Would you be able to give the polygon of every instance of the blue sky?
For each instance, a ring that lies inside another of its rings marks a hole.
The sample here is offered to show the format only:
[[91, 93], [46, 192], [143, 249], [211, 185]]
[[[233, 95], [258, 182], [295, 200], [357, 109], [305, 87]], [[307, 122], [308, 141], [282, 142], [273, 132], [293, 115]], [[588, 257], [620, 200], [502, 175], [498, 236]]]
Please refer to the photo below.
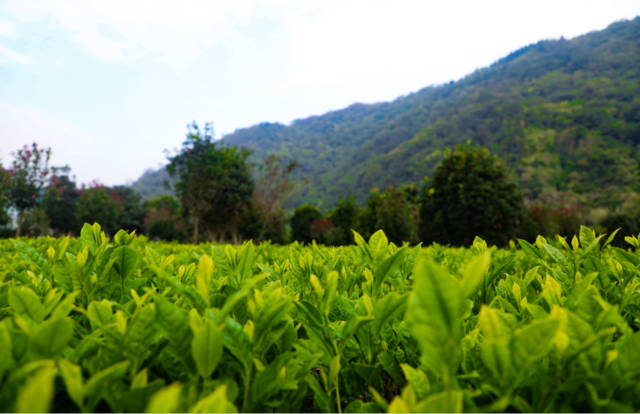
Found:
[[355, 102], [387, 101], [427, 86], [455, 80], [527, 44], [543, 39], [569, 37], [604, 28], [613, 21], [640, 16], [640, 1], [484, 1], [270, 0], [197, 1], [75, 0], [0, 0], [0, 163], [9, 164], [12, 151], [33, 141], [53, 148], [52, 165], [69, 165], [81, 183], [96, 179], [111, 186], [136, 179], [146, 168], [157, 167], [166, 160], [163, 150], [180, 147], [189, 121], [213, 121], [217, 137], [263, 121], [288, 123], [292, 120], [337, 109]]

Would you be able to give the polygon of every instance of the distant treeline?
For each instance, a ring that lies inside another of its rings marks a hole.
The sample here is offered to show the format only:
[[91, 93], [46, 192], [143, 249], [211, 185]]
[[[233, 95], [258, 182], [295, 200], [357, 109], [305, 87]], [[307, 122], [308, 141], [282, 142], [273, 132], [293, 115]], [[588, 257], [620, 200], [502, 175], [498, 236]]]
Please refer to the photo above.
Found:
[[[333, 209], [324, 212], [312, 204], [303, 204], [292, 210], [285, 210], [284, 206], [289, 196], [304, 183], [290, 178], [297, 165], [272, 155], [257, 166], [247, 163], [248, 152], [215, 144], [209, 124], [202, 133], [195, 123], [190, 126], [182, 150], [169, 159], [168, 170], [172, 178], [174, 195], [165, 195], [144, 201], [134, 190], [125, 186], [108, 187], [96, 182], [78, 187], [69, 168], [49, 168], [50, 151], [33, 144], [16, 152], [10, 168], [0, 168], [0, 226], [3, 236], [77, 235], [84, 222], [99, 222], [106, 232], [113, 235], [119, 229], [132, 230], [157, 240], [236, 242], [251, 239], [255, 241], [317, 243], [329, 245], [343, 245], [353, 243], [353, 229], [366, 238], [380, 228], [396, 244], [436, 243], [468, 246], [477, 235], [492, 244], [503, 245], [516, 238], [534, 240], [537, 236], [574, 235], [581, 224], [588, 224], [608, 233], [621, 226], [623, 234], [638, 234], [640, 230], [640, 214], [600, 212], [599, 223], [588, 222], [586, 212], [578, 205], [527, 205], [513, 175], [499, 158], [484, 148], [462, 145], [446, 151], [433, 176], [418, 183], [371, 190], [365, 204], [359, 206], [353, 196], [343, 198]], [[11, 220], [11, 211], [15, 212], [15, 220]]]

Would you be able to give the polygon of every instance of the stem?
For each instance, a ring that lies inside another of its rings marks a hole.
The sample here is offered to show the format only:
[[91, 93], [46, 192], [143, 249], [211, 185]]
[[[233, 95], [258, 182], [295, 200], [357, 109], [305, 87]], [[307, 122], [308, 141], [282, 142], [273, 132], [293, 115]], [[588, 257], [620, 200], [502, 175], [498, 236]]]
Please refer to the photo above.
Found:
[[245, 367], [244, 388], [243, 395], [242, 412], [248, 412], [248, 408], [247, 408], [249, 396], [250, 378], [251, 378], [252, 366], [251, 367], [252, 362], [250, 362], [248, 367], [246, 369]]
[[199, 217], [198, 215], [194, 215], [194, 220], [193, 239], [193, 244], [197, 244], [198, 240], [198, 233], [199, 221]]
[[21, 235], [24, 217], [24, 210], [22, 209], [20, 209], [18, 213], [17, 223], [16, 234], [16, 238], [19, 238]]
[[342, 414], [341, 408], [341, 404], [339, 388], [339, 381], [336, 381], [336, 400], [338, 412], [340, 414]]

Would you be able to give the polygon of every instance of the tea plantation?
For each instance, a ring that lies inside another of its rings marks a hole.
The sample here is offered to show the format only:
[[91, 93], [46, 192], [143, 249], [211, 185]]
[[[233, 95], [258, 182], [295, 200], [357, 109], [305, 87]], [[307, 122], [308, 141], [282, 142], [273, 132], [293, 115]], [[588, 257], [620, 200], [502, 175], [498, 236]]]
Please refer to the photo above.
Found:
[[610, 246], [612, 236], [598, 236], [584, 226], [573, 240], [540, 238], [534, 243], [512, 243], [509, 249], [496, 249], [477, 238], [470, 248], [395, 246], [380, 231], [366, 241], [356, 234], [356, 246], [345, 247], [252, 245], [185, 245], [153, 242], [120, 231], [110, 241], [97, 225], [85, 225], [79, 238], [0, 240], [0, 411], [125, 412], [289, 412], [518, 411], [532, 412], [640, 411], [640, 242], [631, 236], [627, 249]]

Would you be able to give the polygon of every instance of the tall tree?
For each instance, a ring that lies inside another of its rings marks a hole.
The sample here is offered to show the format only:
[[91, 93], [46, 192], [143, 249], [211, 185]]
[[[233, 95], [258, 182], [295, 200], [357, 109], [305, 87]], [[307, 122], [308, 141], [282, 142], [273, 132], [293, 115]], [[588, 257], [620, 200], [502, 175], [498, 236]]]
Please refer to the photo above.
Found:
[[258, 173], [257, 182], [253, 192], [253, 207], [256, 211], [255, 214], [261, 222], [261, 231], [258, 238], [264, 240], [270, 240], [275, 243], [284, 243], [286, 234], [285, 228], [286, 224], [286, 218], [283, 207], [293, 191], [296, 185], [295, 181], [291, 179], [291, 174], [298, 165], [296, 161], [285, 161], [280, 155], [272, 154], [265, 159], [263, 164], [258, 167]]
[[10, 192], [11, 176], [7, 170], [0, 164], [0, 226], [5, 226], [10, 222], [10, 218], [8, 214], [7, 209], [10, 204]]
[[111, 192], [111, 197], [115, 200], [118, 207], [118, 214], [116, 222], [116, 228], [131, 231], [135, 230], [139, 231], [143, 228], [145, 215], [145, 210], [141, 198], [132, 188], [125, 186], [116, 186], [110, 188]]
[[311, 243], [312, 239], [311, 234], [311, 224], [322, 217], [322, 213], [314, 206], [309, 204], [305, 204], [298, 207], [295, 211], [291, 219], [292, 239], [305, 243]]
[[95, 185], [94, 187], [82, 190], [76, 204], [76, 219], [78, 224], [98, 222], [107, 234], [114, 234], [117, 230], [118, 207], [117, 203], [112, 196], [111, 191], [105, 187], [100, 185]]
[[15, 207], [18, 212], [18, 216], [16, 232], [16, 237], [20, 237], [25, 212], [34, 207], [41, 201], [41, 191], [45, 185], [50, 171], [48, 166], [51, 154], [51, 148], [41, 148], [35, 142], [30, 146], [26, 145], [14, 153], [14, 158], [10, 172], [11, 177], [10, 192], [11, 204]]
[[449, 152], [436, 168], [433, 178], [427, 186], [420, 212], [421, 221], [420, 236], [424, 242], [435, 242], [457, 245], [469, 245], [477, 235], [492, 244], [503, 245], [516, 235], [524, 207], [522, 195], [503, 163], [496, 157], [490, 155], [488, 150], [468, 145], [456, 147], [453, 152]]
[[70, 176], [70, 168], [66, 166], [64, 167], [52, 167], [52, 174], [44, 196], [43, 207], [49, 219], [50, 226], [53, 231], [58, 234], [68, 233], [76, 231], [78, 227], [76, 222], [75, 209], [76, 200], [79, 196], [75, 181]]
[[392, 186], [388, 186], [381, 197], [381, 202], [376, 212], [376, 228], [383, 230], [387, 236], [389, 240], [399, 245], [405, 242], [414, 242], [416, 238], [416, 224], [413, 215], [412, 206], [407, 200], [404, 192]]
[[250, 152], [232, 147], [217, 146], [213, 139], [213, 128], [211, 123], [206, 124], [203, 133], [194, 121], [188, 128], [187, 134], [181, 150], [170, 159], [167, 168], [170, 175], [176, 179], [175, 190], [185, 212], [191, 220], [193, 230], [192, 239], [195, 244], [199, 241], [201, 227], [207, 231], [210, 239], [222, 239], [228, 236], [237, 241], [237, 220], [240, 213], [250, 202], [254, 187], [246, 161]]

